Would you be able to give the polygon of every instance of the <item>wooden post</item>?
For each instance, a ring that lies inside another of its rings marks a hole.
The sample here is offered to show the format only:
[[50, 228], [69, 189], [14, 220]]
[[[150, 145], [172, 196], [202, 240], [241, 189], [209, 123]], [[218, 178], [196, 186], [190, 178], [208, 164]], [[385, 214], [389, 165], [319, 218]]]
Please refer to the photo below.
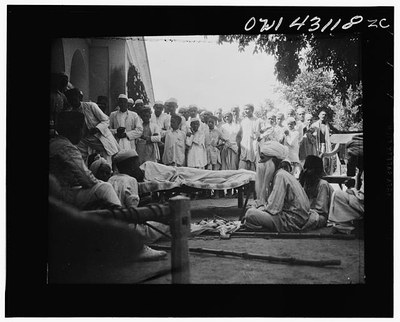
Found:
[[240, 186], [238, 189], [238, 208], [242, 208], [243, 206], [243, 186]]
[[172, 236], [171, 251], [171, 259], [172, 281], [173, 284], [190, 284], [190, 279], [189, 254], [188, 247], [188, 238], [190, 234], [190, 226], [191, 222], [190, 215], [190, 199], [183, 196], [177, 196], [169, 199], [169, 204], [171, 212], [170, 227]]

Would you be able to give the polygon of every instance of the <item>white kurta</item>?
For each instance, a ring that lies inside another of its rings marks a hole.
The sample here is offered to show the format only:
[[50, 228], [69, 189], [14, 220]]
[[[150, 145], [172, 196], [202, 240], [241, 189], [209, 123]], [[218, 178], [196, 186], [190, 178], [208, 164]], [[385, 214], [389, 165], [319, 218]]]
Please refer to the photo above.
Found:
[[300, 163], [299, 156], [299, 140], [298, 138], [299, 134], [297, 130], [292, 130], [294, 131], [289, 130], [289, 135], [286, 136], [284, 142], [286, 146], [287, 146], [289, 150], [288, 159], [291, 163], [292, 162]]
[[183, 166], [185, 163], [185, 149], [186, 133], [179, 129], [175, 131], [171, 129], [166, 132], [165, 137], [164, 153], [163, 156], [162, 161], [165, 165], [169, 165], [173, 164], [179, 166]]
[[[143, 132], [143, 127], [141, 118], [134, 112], [128, 110], [122, 114], [118, 109], [110, 114], [110, 127], [111, 131], [117, 139], [118, 143], [122, 149], [131, 149], [136, 150], [135, 140], [141, 136]], [[117, 129], [120, 127], [125, 127], [126, 137], [121, 139], [116, 137]]]
[[222, 170], [236, 170], [238, 167], [238, 147], [236, 139], [238, 133], [240, 129], [240, 125], [236, 123], [232, 122], [233, 123], [224, 123], [221, 127], [222, 137], [225, 141], [224, 147], [221, 152], [221, 156]]
[[121, 173], [111, 176], [108, 181], [113, 187], [118, 197], [121, 202], [122, 207], [137, 207], [140, 200], [138, 192], [138, 187], [137, 180], [133, 177], [126, 174], [119, 174]]
[[164, 138], [167, 130], [170, 129], [170, 121], [171, 117], [170, 115], [165, 113], [161, 113], [159, 117], [156, 117], [155, 113], [152, 113], [150, 120], [151, 123], [153, 123], [157, 124], [160, 129], [161, 138]]
[[199, 129], [199, 130], [190, 136], [191, 137], [186, 137], [186, 145], [189, 147], [187, 157], [187, 166], [190, 167], [204, 168], [207, 164], [207, 155], [205, 145], [205, 136], [204, 132]]
[[108, 155], [113, 155], [119, 151], [119, 146], [111, 132], [109, 128], [110, 121], [108, 116], [102, 112], [96, 103], [92, 102], [82, 102], [78, 110], [84, 114], [85, 118], [85, 122], [88, 129], [92, 129], [96, 127], [100, 132], [93, 135], [99, 139]]
[[249, 118], [247, 117], [241, 121], [239, 134], [242, 138], [241, 143], [241, 149], [240, 160], [245, 161], [255, 162], [257, 154], [257, 139], [260, 135], [261, 123], [261, 119], [254, 117]]

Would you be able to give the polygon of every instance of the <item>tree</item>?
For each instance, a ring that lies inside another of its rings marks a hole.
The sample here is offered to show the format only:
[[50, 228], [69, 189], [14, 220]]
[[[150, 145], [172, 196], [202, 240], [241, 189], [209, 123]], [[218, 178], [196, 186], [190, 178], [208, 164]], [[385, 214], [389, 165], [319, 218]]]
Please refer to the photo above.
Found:
[[321, 110], [326, 110], [328, 119], [333, 119], [333, 110], [329, 107], [335, 103], [335, 97], [333, 87], [332, 77], [329, 73], [325, 72], [321, 69], [318, 69], [310, 72], [308, 71], [301, 72], [290, 85], [283, 85], [280, 89], [285, 99], [295, 108], [302, 107], [306, 109], [306, 111], [316, 117]]
[[132, 98], [134, 101], [138, 99], [142, 99], [144, 103], [144, 104], [148, 104], [149, 100], [146, 92], [145, 87], [141, 79], [140, 74], [134, 65], [130, 65], [129, 69], [128, 70], [128, 79], [126, 84], [128, 89], [128, 97]]
[[354, 131], [358, 132], [363, 130], [362, 109], [362, 86], [360, 83], [354, 90], [351, 86], [348, 88], [347, 95], [348, 98], [345, 105], [341, 100], [336, 101], [336, 105], [332, 106], [334, 112], [333, 121], [333, 126], [340, 131], [348, 131], [352, 132]]
[[265, 98], [264, 104], [263, 104], [258, 108], [256, 108], [254, 112], [255, 116], [259, 118], [266, 119], [267, 113], [276, 111], [277, 110], [274, 103], [271, 99], [267, 98], [266, 100]]
[[360, 83], [354, 90], [351, 86], [345, 91], [348, 98], [345, 103], [335, 94], [333, 77], [332, 73], [327, 72], [322, 69], [318, 69], [311, 71], [302, 71], [290, 85], [282, 85], [279, 89], [283, 96], [293, 107], [297, 108], [302, 107], [306, 109], [306, 112], [312, 114], [314, 118], [317, 118], [320, 111], [325, 110], [329, 121], [331, 121], [331, 126], [334, 132], [345, 132], [362, 130], [362, 87]]
[[286, 85], [290, 85], [301, 72], [300, 64], [303, 63], [306, 67], [308, 71], [321, 68], [325, 71], [333, 71], [333, 77], [332, 79], [335, 90], [340, 94], [343, 104], [347, 98], [347, 89], [351, 86], [354, 88], [358, 85], [361, 79], [359, 64], [360, 56], [360, 43], [358, 34], [345, 33], [347, 34], [335, 35], [331, 34], [327, 35], [306, 34], [296, 35], [272, 34], [242, 35], [219, 35], [219, 44], [226, 42], [238, 42], [239, 51], [243, 51], [251, 42], [255, 42], [254, 53], [263, 52], [274, 56], [276, 60], [275, 69], [275, 73], [279, 81]]

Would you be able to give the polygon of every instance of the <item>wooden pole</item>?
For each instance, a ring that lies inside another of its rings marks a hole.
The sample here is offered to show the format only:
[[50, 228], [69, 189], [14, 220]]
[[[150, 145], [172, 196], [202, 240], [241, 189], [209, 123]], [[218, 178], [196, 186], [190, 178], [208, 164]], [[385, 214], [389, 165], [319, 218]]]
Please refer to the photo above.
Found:
[[[211, 254], [219, 256], [229, 256], [238, 257], [246, 259], [267, 260], [265, 261], [280, 263], [285, 263], [293, 265], [305, 265], [322, 267], [325, 266], [337, 265], [341, 265], [341, 260], [308, 260], [300, 259], [292, 257], [283, 257], [252, 253], [240, 252], [220, 250], [215, 249], [203, 248], [189, 248], [189, 251], [195, 253], [202, 253]], [[169, 246], [159, 245], [152, 245], [152, 247], [156, 249], [169, 250], [170, 248]]]
[[166, 205], [150, 204], [144, 207], [130, 208], [122, 208], [116, 209], [112, 211], [108, 209], [102, 209], [85, 211], [81, 211], [81, 214], [85, 216], [97, 216], [101, 217], [105, 219], [114, 219], [122, 221], [129, 223], [141, 224], [147, 221], [153, 221], [165, 223], [168, 223], [170, 215], [170, 208]]
[[[255, 237], [271, 239], [310, 239], [314, 238], [321, 239], [330, 239], [347, 240], [351, 240], [356, 239], [356, 236], [352, 234], [348, 235], [342, 234], [320, 233], [286, 233], [268, 232], [236, 231], [231, 234], [231, 238], [237, 237], [248, 238]], [[217, 232], [206, 231], [201, 234], [204, 236], [210, 236], [221, 235]]]
[[243, 206], [243, 186], [240, 186], [238, 189], [238, 208], [242, 208]]
[[188, 247], [188, 238], [190, 234], [190, 226], [191, 222], [190, 217], [190, 199], [183, 196], [177, 196], [169, 199], [169, 204], [171, 212], [170, 227], [172, 236], [171, 251], [171, 260], [172, 284], [190, 284], [190, 279], [189, 254]]

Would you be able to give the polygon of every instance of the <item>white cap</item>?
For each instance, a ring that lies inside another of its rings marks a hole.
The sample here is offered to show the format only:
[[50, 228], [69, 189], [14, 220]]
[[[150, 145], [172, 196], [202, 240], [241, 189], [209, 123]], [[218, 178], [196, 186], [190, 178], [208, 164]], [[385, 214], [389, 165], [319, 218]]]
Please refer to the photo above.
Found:
[[129, 103], [133, 104], [134, 102], [132, 98], [128, 98], [128, 103]]
[[137, 99], [135, 102], [135, 104], [142, 103], [144, 103], [142, 99]]
[[173, 103], [177, 104], [177, 99], [173, 98], [168, 98], [170, 99], [166, 100], [165, 104], [166, 102], [166, 104], [169, 103]]
[[118, 97], [118, 99], [127, 99], [128, 101], [128, 98], [126, 94], [120, 94]]

